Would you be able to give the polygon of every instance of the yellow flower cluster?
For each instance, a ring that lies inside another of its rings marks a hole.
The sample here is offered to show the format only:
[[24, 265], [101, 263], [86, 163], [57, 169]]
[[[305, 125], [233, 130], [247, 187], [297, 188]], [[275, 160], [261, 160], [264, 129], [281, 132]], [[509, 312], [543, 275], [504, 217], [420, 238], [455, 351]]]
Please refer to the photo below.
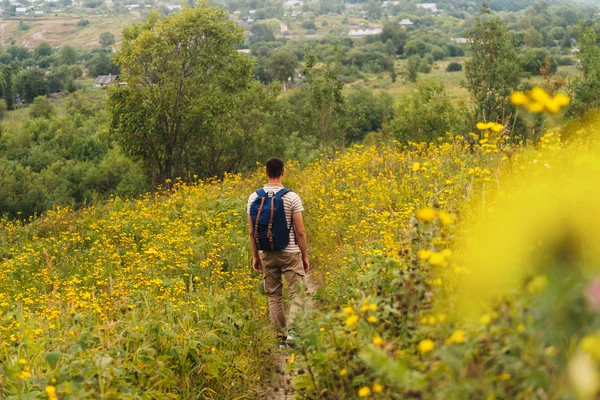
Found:
[[553, 97], [545, 90], [539, 87], [535, 87], [526, 93], [520, 92], [514, 92], [511, 96], [511, 102], [515, 105], [525, 107], [530, 113], [537, 113], [548, 112], [552, 114], [558, 114], [562, 109], [570, 104], [570, 99], [568, 95], [564, 94], [558, 94]]

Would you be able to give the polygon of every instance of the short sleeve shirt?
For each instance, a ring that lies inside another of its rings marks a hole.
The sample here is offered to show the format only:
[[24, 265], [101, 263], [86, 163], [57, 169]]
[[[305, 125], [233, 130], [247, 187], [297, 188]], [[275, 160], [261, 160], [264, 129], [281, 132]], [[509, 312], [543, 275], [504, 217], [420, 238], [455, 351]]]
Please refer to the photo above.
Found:
[[[286, 218], [288, 225], [291, 225], [292, 219], [292, 215], [295, 213], [304, 211], [301, 199], [295, 192], [289, 192], [282, 197], [284, 203], [284, 207]], [[301, 251], [296, 242], [294, 230], [290, 230], [290, 238], [289, 245], [282, 251], [287, 252], [299, 252]], [[263, 189], [267, 192], [271, 192], [275, 193], [284, 188], [284, 185], [266, 184]], [[247, 208], [247, 213], [250, 214], [250, 208], [252, 204], [258, 197], [258, 193], [254, 192], [248, 197]]]

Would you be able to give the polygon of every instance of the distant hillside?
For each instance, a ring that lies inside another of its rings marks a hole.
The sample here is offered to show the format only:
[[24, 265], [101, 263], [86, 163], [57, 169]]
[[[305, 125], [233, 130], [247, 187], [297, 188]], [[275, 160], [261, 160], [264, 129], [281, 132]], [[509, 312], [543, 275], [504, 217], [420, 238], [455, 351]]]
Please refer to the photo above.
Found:
[[[0, 19], [0, 46], [9, 46], [14, 40], [14, 44], [30, 48], [34, 48], [40, 42], [45, 41], [56, 47], [67, 45], [77, 47], [92, 47], [98, 45], [99, 35], [104, 32], [112, 32], [119, 41], [123, 27], [141, 18], [137, 12], [132, 14], [87, 16], [82, 18], [90, 22], [85, 26], [77, 25], [82, 19], [79, 15], [41, 18], [22, 18]], [[30, 28], [25, 30], [20, 29], [21, 21]]]

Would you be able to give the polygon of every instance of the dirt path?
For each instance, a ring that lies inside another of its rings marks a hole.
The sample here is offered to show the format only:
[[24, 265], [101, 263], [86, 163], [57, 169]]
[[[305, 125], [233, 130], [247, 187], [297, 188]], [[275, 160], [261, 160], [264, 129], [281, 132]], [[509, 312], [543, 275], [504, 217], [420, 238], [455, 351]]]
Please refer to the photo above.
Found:
[[[276, 376], [272, 378], [272, 386], [267, 388], [263, 396], [267, 400], [295, 400], [295, 394], [292, 385], [292, 381], [297, 372], [298, 371], [288, 371], [289, 354], [280, 351], [276, 367]], [[316, 292], [317, 287], [313, 278], [312, 273], [308, 273], [305, 278], [307, 293], [311, 295]], [[306, 301], [306, 310], [314, 310], [314, 304], [309, 297]]]

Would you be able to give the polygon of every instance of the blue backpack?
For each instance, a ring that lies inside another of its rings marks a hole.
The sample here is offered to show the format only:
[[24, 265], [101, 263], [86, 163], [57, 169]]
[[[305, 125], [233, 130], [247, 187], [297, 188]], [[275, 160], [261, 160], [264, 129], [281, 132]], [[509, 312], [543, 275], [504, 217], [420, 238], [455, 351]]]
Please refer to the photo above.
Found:
[[267, 251], [279, 251], [284, 249], [289, 245], [290, 232], [293, 227], [293, 222], [288, 226], [285, 214], [284, 202], [282, 197], [290, 191], [289, 189], [282, 189], [275, 193], [271, 192], [267, 193], [263, 188], [256, 191], [258, 197], [251, 205], [250, 210], [250, 214], [253, 226], [253, 230], [252, 234], [258, 250]]

